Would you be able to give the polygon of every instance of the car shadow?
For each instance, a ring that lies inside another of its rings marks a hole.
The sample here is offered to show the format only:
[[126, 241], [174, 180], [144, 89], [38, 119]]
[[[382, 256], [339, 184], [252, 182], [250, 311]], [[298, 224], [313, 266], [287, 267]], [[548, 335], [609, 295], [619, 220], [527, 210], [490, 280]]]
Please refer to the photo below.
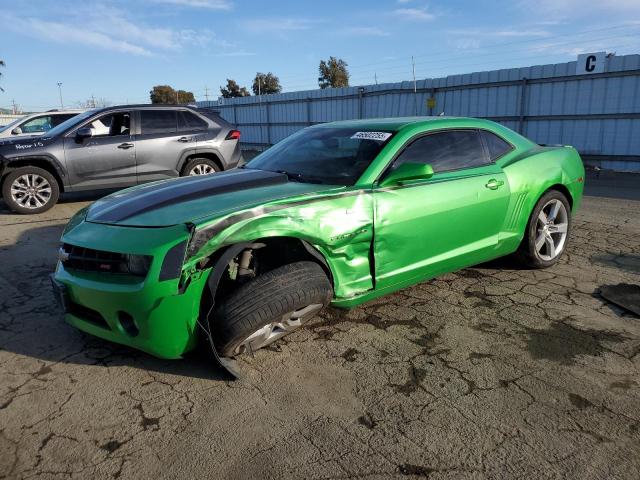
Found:
[[49, 275], [55, 269], [57, 249], [65, 222], [52, 225], [40, 226], [23, 231], [13, 244], [0, 247], [0, 265], [4, 265], [0, 272], [0, 349], [20, 355], [39, 359], [48, 362], [109, 367], [124, 366], [188, 377], [225, 381], [232, 379], [228, 373], [213, 360], [212, 354], [202, 347], [180, 360], [163, 360], [131, 348], [102, 340], [79, 331], [64, 322], [62, 309], [56, 301], [50, 284]]

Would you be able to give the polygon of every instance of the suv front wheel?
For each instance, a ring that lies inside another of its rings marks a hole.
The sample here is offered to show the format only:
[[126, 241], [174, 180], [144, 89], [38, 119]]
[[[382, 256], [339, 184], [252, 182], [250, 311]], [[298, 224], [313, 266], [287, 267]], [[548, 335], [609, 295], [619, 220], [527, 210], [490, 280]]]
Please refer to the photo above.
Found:
[[48, 171], [38, 167], [32, 166], [26, 166], [17, 169], [9, 173], [4, 179], [2, 186], [2, 193], [4, 201], [11, 210], [17, 213], [24, 214], [31, 214], [40, 213], [48, 210], [55, 205], [59, 197], [59, 186], [53, 175]]
[[209, 159], [205, 158], [194, 158], [189, 160], [183, 169], [182, 176], [191, 176], [206, 175], [218, 172], [220, 171], [220, 169], [215, 162]]

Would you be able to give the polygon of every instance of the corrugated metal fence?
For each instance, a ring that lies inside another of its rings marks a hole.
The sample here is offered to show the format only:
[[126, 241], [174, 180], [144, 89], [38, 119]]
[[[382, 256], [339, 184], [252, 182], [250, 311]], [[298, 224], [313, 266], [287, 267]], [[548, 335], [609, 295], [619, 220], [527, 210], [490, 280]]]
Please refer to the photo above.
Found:
[[640, 54], [608, 57], [605, 72], [576, 76], [576, 62], [472, 73], [418, 81], [415, 93], [413, 81], [336, 89], [330, 89], [228, 99], [217, 102], [199, 102], [199, 106], [208, 106], [218, 108], [224, 118], [242, 129], [242, 141], [245, 147], [272, 145], [300, 128], [318, 123], [344, 119], [446, 114], [487, 118], [500, 122], [539, 143], [573, 145], [592, 162], [601, 163], [603, 167], [621, 170], [640, 170]]

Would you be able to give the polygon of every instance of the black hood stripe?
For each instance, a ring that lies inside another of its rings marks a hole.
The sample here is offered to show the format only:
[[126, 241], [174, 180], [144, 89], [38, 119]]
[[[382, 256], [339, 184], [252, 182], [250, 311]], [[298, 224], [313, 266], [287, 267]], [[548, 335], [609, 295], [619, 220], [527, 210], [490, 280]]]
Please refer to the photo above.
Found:
[[247, 170], [241, 169], [207, 176], [190, 177], [161, 183], [127, 193], [121, 196], [107, 200], [103, 205], [96, 204], [90, 213], [89, 221], [102, 222], [119, 222], [137, 215], [179, 203], [198, 199], [210, 196], [248, 189], [287, 183], [288, 179], [286, 175], [278, 173], [259, 170]]

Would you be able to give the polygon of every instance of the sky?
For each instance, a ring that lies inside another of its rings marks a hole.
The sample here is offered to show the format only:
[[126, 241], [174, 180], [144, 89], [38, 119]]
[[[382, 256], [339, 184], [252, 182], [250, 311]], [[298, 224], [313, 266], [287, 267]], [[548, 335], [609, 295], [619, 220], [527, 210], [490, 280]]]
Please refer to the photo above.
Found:
[[0, 69], [0, 107], [10, 108], [14, 100], [25, 112], [60, 107], [58, 81], [65, 107], [74, 107], [92, 97], [114, 104], [149, 102], [149, 92], [154, 85], [164, 84], [194, 92], [197, 100], [216, 100], [228, 77], [249, 88], [256, 72], [272, 72], [279, 77], [284, 91], [317, 89], [319, 60], [337, 55], [349, 64], [351, 86], [412, 80], [412, 55], [417, 79], [478, 71], [571, 61], [580, 53], [602, 51], [620, 54], [640, 53], [640, 0], [497, 0], [492, 2], [468, 0], [326, 0], [322, 1], [166, 0], [90, 1], [62, 0], [0, 0], [0, 57], [7, 65]]

